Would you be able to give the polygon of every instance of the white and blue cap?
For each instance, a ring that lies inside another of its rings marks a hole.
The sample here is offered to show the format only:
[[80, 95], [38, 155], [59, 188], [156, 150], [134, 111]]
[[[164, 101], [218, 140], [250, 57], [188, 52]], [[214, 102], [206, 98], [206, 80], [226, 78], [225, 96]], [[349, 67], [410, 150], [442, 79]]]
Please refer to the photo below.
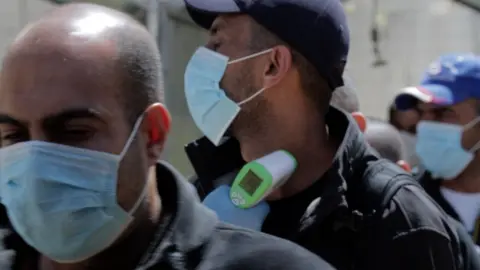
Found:
[[404, 88], [395, 98], [395, 105], [398, 110], [407, 110], [412, 108], [416, 105], [418, 101], [429, 103], [441, 106], [450, 106], [464, 101], [471, 98], [480, 99], [480, 57], [473, 54], [450, 54], [442, 56], [436, 61], [431, 63], [420, 85], [418, 86]]

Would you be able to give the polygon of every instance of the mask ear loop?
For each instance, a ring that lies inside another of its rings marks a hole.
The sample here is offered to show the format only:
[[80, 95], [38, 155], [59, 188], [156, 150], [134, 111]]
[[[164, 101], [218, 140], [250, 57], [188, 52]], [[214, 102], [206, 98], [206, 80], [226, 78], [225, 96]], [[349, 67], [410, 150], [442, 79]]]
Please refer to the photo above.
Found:
[[129, 148], [136, 136], [140, 126], [144, 118], [144, 114], [142, 114], [137, 120], [127, 141], [126, 142], [124, 147], [120, 154], [119, 153], [120, 161], [124, 157]]
[[148, 188], [148, 184], [147, 186], [148, 180], [148, 176], [146, 180], [142, 191], [134, 205], [133, 205], [129, 211], [128, 210], [129, 215], [131, 215], [137, 211], [137, 210], [140, 206], [146, 196]]
[[474, 126], [480, 122], [480, 116], [478, 117], [470, 122], [471, 123], [466, 124], [463, 129], [465, 130], [469, 130], [470, 129]]
[[238, 106], [244, 105], [246, 103], [252, 100], [256, 97], [263, 93], [267, 88], [263, 88], [261, 89], [246, 99], [242, 101], [237, 103]]
[[228, 64], [233, 64], [246, 60], [262, 55], [270, 52], [273, 51], [273, 48], [271, 48], [266, 50], [243, 57], [233, 60], [229, 61]]
[[[464, 131], [468, 130], [474, 127], [474, 126], [480, 122], [480, 117], [477, 117], [477, 118], [473, 120], [464, 127]], [[469, 152], [474, 153], [480, 149], [480, 141], [478, 141], [469, 151]]]
[[[273, 47], [269, 49], [265, 50], [248, 56], [233, 60], [227, 63], [229, 64], [233, 64], [246, 60], [262, 55], [270, 52], [273, 51]], [[266, 89], [267, 88], [262, 88], [252, 95], [246, 99], [242, 101], [236, 104], [240, 106], [252, 100], [259, 95], [263, 93]]]
[[470, 150], [469, 152], [473, 153], [477, 152], [480, 148], [480, 141], [478, 141]]
[[[121, 161], [129, 149], [131, 145], [137, 134], [141, 124], [142, 124], [144, 118], [144, 114], [142, 114], [137, 120], [127, 141], [121, 153], [119, 155]], [[132, 215], [140, 206], [146, 196], [148, 188], [148, 177], [145, 181], [143, 189], [136, 202], [135, 203], [128, 212], [129, 215]]]

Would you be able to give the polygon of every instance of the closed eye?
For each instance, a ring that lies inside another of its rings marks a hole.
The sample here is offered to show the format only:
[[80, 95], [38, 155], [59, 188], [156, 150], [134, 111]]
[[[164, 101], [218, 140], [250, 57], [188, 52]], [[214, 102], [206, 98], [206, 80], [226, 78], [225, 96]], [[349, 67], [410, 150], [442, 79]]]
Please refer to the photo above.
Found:
[[89, 140], [94, 136], [96, 132], [96, 128], [83, 126], [81, 127], [62, 127], [56, 130], [49, 136], [51, 141], [58, 143], [70, 145], [78, 145], [83, 143]]
[[28, 136], [24, 133], [19, 131], [14, 132], [12, 131], [8, 132], [2, 132], [1, 137], [1, 142], [2, 146], [12, 145], [13, 144], [23, 141], [28, 140]]

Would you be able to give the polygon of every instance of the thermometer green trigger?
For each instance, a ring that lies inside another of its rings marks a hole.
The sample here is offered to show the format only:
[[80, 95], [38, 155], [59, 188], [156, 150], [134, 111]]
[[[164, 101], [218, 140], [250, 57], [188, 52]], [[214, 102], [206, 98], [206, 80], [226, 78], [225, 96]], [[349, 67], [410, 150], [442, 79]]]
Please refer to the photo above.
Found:
[[243, 167], [238, 174], [233, 183], [230, 190], [230, 197], [233, 204], [240, 208], [251, 208], [260, 202], [273, 191], [281, 186], [288, 180], [295, 170], [297, 166], [296, 160], [289, 152], [282, 150], [278, 150], [268, 155], [256, 160], [250, 162]]

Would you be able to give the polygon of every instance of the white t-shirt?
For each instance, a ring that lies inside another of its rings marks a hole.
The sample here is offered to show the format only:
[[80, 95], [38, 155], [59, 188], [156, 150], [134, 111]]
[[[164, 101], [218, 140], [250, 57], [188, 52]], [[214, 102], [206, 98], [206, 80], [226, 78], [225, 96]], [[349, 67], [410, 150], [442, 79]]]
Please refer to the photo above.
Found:
[[473, 232], [474, 230], [476, 221], [479, 216], [480, 210], [480, 193], [463, 193], [446, 188], [442, 187], [439, 189], [444, 197], [458, 214], [461, 220], [468, 232]]

